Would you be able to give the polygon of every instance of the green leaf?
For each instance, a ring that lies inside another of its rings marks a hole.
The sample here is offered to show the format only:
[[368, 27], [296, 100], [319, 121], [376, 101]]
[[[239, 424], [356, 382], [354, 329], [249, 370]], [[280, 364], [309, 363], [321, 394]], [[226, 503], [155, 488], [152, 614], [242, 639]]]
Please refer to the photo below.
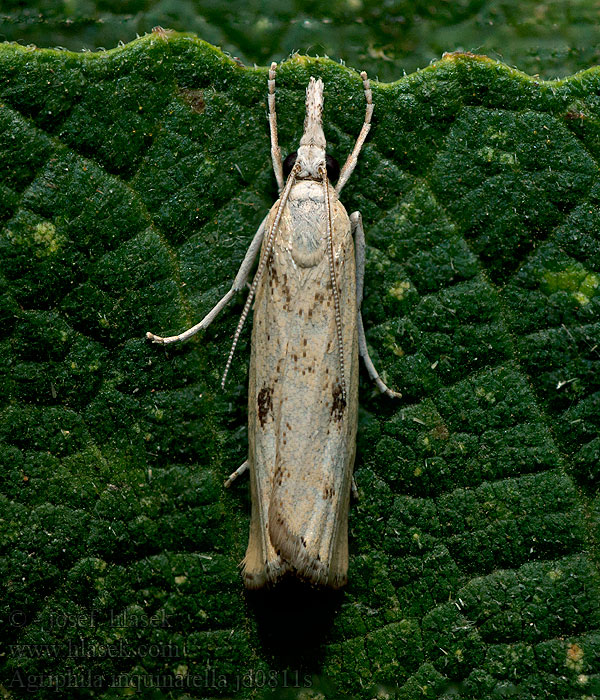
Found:
[[[0, 45], [0, 387], [5, 400], [0, 413], [0, 574], [5, 595], [0, 615], [1, 681], [8, 697], [55, 697], [57, 683], [72, 697], [122, 697], [140, 687], [144, 697], [211, 697], [590, 698], [600, 693], [599, 537], [600, 533], [600, 187], [598, 179], [600, 70], [593, 69], [561, 81], [541, 82], [484, 57], [456, 53], [393, 84], [373, 84], [374, 127], [342, 199], [349, 211], [362, 211], [368, 243], [364, 316], [372, 358], [389, 384], [404, 394], [400, 402], [376, 395], [363, 369], [356, 479], [361, 497], [350, 513], [350, 583], [341, 595], [307, 591], [292, 583], [257, 596], [245, 595], [237, 567], [246, 547], [250, 504], [245, 482], [225, 492], [221, 483], [246, 457], [245, 405], [249, 333], [245, 330], [225, 393], [218, 385], [243, 300], [239, 299], [206, 331], [179, 348], [148, 345], [144, 332], [176, 333], [198, 321], [228, 288], [258, 225], [278, 194], [271, 170], [266, 105], [266, 68], [244, 69], [202, 40], [158, 32], [104, 54], [81, 54]], [[277, 89], [280, 142], [285, 154], [295, 149], [302, 131], [304, 89], [311, 74], [325, 81], [325, 130], [331, 154], [343, 161], [363, 123], [364, 102], [359, 75], [328, 60], [296, 56], [279, 67]]]

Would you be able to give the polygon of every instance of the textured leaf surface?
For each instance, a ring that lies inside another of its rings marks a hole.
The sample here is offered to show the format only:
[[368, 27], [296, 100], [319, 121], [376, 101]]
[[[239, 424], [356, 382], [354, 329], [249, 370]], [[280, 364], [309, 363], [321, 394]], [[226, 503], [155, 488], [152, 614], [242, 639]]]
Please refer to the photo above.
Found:
[[[600, 417], [600, 151], [600, 73], [595, 69], [560, 82], [541, 83], [481, 56], [453, 55], [394, 84], [374, 84], [375, 117], [371, 136], [343, 198], [348, 210], [362, 210], [369, 250], [364, 315], [373, 359], [389, 383], [405, 395], [400, 403], [376, 396], [363, 373], [356, 477], [361, 497], [351, 510], [350, 586], [335, 597], [284, 587], [263, 596], [245, 596], [237, 568], [247, 542], [249, 499], [246, 483], [224, 492], [222, 480], [245, 459], [246, 332], [225, 394], [218, 383], [243, 299], [185, 346], [162, 349], [143, 341], [144, 331], [177, 332], [195, 323], [225, 292], [260, 221], [277, 194], [269, 158], [265, 69], [244, 69], [198, 39], [153, 34], [115, 51], [94, 56], [0, 46], [0, 387], [5, 400], [0, 416], [0, 502], [2, 683], [13, 696], [57, 697], [51, 685], [70, 685], [69, 697], [88, 697], [92, 683], [105, 698], [131, 694], [126, 685], [154, 686], [143, 697], [295, 696], [433, 698], [591, 698], [599, 694], [600, 618], [598, 577]], [[294, 150], [302, 130], [304, 88], [311, 74], [324, 77], [326, 130], [330, 153], [343, 160], [361, 126], [364, 107], [359, 76], [329, 61], [297, 57], [281, 66], [278, 78], [279, 139], [285, 152]]]

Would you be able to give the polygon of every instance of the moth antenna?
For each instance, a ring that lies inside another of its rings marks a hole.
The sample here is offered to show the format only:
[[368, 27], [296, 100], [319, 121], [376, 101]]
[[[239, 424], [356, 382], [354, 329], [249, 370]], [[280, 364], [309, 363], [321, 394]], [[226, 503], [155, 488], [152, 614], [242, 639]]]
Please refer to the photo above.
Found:
[[272, 252], [275, 236], [279, 226], [281, 217], [291, 189], [295, 181], [297, 172], [300, 170], [300, 165], [296, 163], [289, 176], [281, 196], [279, 200], [279, 204], [276, 215], [268, 235], [264, 253], [260, 261], [257, 271], [255, 275], [243, 310], [235, 332], [233, 341], [224, 372], [221, 383], [221, 388], [224, 389], [225, 383], [232, 361], [236, 346], [252, 303], [256, 290], [261, 279], [268, 260]]
[[341, 378], [342, 398], [345, 405], [346, 403], [346, 393], [345, 370], [341, 316], [339, 293], [335, 276], [335, 266], [331, 214], [331, 207], [329, 193], [329, 185], [327, 176], [326, 167], [321, 166], [320, 170], [323, 184], [326, 209], [326, 222], [327, 248], [329, 264], [330, 278], [334, 302], [334, 306], [336, 330], [338, 345], [338, 353], [340, 368]]
[[373, 110], [372, 93], [367, 75], [364, 70], [360, 75], [362, 79], [366, 103], [366, 111], [363, 126], [352, 151], [348, 157], [342, 169], [335, 189], [337, 194], [339, 194], [356, 167], [358, 156], [369, 132]]

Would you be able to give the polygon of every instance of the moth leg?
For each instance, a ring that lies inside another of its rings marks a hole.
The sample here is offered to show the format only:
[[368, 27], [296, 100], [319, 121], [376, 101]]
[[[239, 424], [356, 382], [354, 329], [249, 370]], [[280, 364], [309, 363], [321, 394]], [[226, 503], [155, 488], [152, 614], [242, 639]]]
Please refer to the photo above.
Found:
[[248, 249], [232, 285], [231, 289], [227, 293], [199, 323], [189, 329], [178, 335], [167, 337], [162, 337], [149, 332], [146, 333], [146, 337], [154, 343], [161, 344], [168, 344], [186, 340], [201, 330], [209, 326], [219, 313], [226, 306], [236, 293], [245, 287], [253, 264], [260, 250], [264, 235], [267, 217], [265, 217], [261, 223]]
[[235, 480], [249, 469], [249, 462], [247, 459], [241, 466], [232, 473], [224, 483], [225, 488], [228, 488]]
[[382, 381], [369, 356], [361, 313], [359, 310], [358, 315], [358, 335], [359, 353], [362, 357], [369, 375], [381, 392], [392, 398], [401, 398], [401, 393], [393, 391]]
[[366, 246], [362, 218], [360, 212], [354, 212], [350, 217], [351, 229], [355, 242], [356, 275], [357, 311], [357, 321], [359, 353], [362, 357], [369, 375], [381, 392], [393, 398], [400, 398], [401, 394], [390, 389], [381, 379], [369, 355], [365, 335], [361, 311], [361, 306], [363, 297], [365, 266], [365, 252]]
[[360, 75], [363, 82], [364, 91], [366, 102], [366, 111], [363, 126], [353, 149], [342, 168], [335, 190], [338, 195], [351, 175], [356, 166], [358, 156], [369, 132], [371, 123], [371, 119], [373, 111], [372, 94], [369, 81], [366, 72], [362, 71]]
[[284, 188], [284, 182], [280, 147], [278, 143], [277, 122], [275, 104], [275, 78], [277, 66], [277, 62], [272, 62], [269, 72], [268, 87], [269, 92], [268, 97], [270, 134], [271, 140], [271, 151], [274, 173], [277, 181], [279, 193]]
[[363, 298], [364, 288], [364, 282], [366, 255], [366, 244], [361, 213], [357, 211], [350, 214], [351, 234], [354, 239], [355, 247], [356, 283], [357, 307], [360, 313]]

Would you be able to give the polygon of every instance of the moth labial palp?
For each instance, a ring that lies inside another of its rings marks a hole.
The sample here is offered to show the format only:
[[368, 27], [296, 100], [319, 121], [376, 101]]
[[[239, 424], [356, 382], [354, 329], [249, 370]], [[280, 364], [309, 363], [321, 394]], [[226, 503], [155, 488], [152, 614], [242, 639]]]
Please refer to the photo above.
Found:
[[272, 161], [280, 195], [256, 232], [230, 290], [200, 322], [178, 336], [164, 337], [146, 333], [154, 343], [165, 344], [185, 340], [206, 327], [247, 283], [256, 257], [260, 258], [226, 363], [223, 385], [239, 338], [253, 301], [254, 305], [248, 396], [248, 459], [226, 480], [227, 487], [242, 473], [249, 470], [252, 501], [249, 542], [242, 566], [245, 586], [254, 590], [274, 583], [287, 573], [315, 585], [339, 588], [347, 582], [348, 556], [348, 513], [356, 445], [358, 398], [358, 356], [362, 356], [369, 375], [381, 391], [392, 397], [401, 396], [385, 385], [369, 357], [361, 314], [365, 260], [365, 241], [360, 212], [348, 215], [338, 196], [355, 168], [360, 151], [369, 131], [373, 109], [372, 94], [366, 73], [360, 73], [367, 105], [363, 127], [333, 187], [330, 180], [337, 175], [336, 165], [327, 153], [323, 124], [323, 81], [311, 77], [306, 92], [306, 112], [303, 135], [297, 150], [282, 163], [278, 140], [275, 101], [276, 63], [269, 69], [268, 98]]

